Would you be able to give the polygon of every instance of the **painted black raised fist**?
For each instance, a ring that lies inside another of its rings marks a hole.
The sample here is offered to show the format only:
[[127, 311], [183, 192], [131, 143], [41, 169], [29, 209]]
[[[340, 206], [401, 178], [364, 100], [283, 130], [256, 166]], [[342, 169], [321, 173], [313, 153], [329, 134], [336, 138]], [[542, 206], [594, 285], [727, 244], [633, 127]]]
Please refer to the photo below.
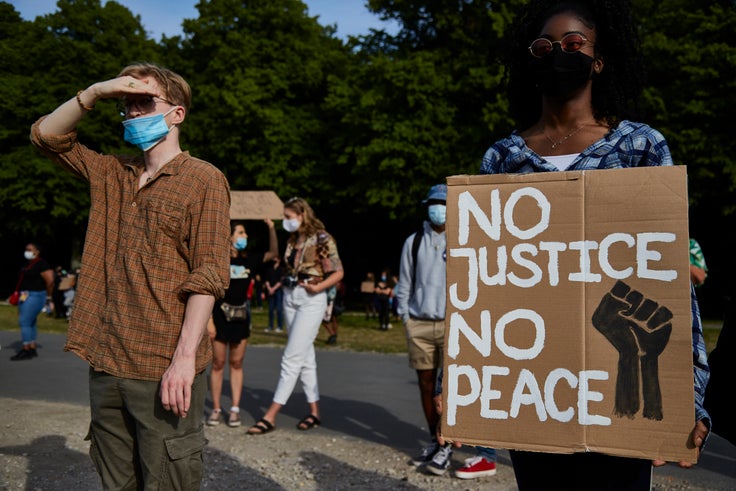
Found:
[[625, 282], [617, 281], [610, 291], [604, 295], [592, 317], [593, 326], [606, 337], [619, 353], [614, 413], [619, 416], [634, 417], [640, 408], [639, 391], [639, 381], [641, 372], [641, 385], [644, 402], [643, 417], [660, 421], [663, 417], [661, 393], [659, 382], [658, 358], [668, 343], [672, 329], [672, 311], [650, 299], [646, 299], [642, 293], [631, 289]]

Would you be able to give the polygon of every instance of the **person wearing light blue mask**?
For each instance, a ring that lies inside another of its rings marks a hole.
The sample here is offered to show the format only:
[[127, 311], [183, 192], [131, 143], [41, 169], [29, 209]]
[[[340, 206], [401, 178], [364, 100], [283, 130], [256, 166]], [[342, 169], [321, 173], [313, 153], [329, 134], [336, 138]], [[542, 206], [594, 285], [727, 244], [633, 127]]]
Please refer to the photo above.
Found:
[[415, 466], [424, 466], [432, 473], [443, 474], [449, 465], [452, 450], [450, 446], [440, 446], [435, 435], [439, 417], [433, 398], [438, 371], [441, 367], [444, 342], [446, 299], [445, 287], [446, 279], [446, 236], [445, 232], [447, 188], [446, 184], [436, 184], [430, 188], [422, 204], [427, 211], [420, 229], [406, 239], [402, 249], [398, 285], [394, 290], [397, 312], [401, 318], [406, 332], [410, 366], [416, 370], [420, 394], [420, 399], [431, 442], [416, 456], [411, 459]]
[[143, 116], [133, 119], [124, 120], [122, 123], [125, 129], [124, 136], [125, 141], [138, 147], [145, 152], [149, 150], [164, 139], [170, 131], [170, 127], [166, 124], [165, 117], [167, 116], [177, 108], [175, 106], [165, 113], [161, 113], [149, 116]]
[[[269, 250], [264, 252], [247, 250], [248, 236], [244, 223], [231, 221], [230, 282], [223, 299], [215, 301], [208, 327], [208, 334], [212, 342], [213, 357], [210, 372], [210, 394], [212, 402], [212, 409], [206, 421], [208, 426], [218, 426], [223, 420], [223, 415], [227, 414], [226, 421], [228, 426], [233, 428], [241, 426], [240, 407], [243, 385], [243, 362], [249, 337], [251, 333], [251, 317], [250, 302], [254, 294], [255, 282], [266, 263], [278, 256], [278, 241], [273, 220], [265, 219], [269, 237]], [[222, 390], [226, 363], [229, 367], [230, 399], [231, 403], [229, 411], [223, 411], [221, 404]], [[240, 310], [240, 315], [232, 315], [236, 310]]]
[[[89, 363], [90, 437], [94, 443], [91, 457], [101, 479], [102, 489], [147, 488], [184, 489], [199, 488], [204, 469], [201, 455], [205, 440], [202, 421], [207, 393], [207, 369], [210, 363], [210, 340], [204, 334], [216, 300], [223, 297], [230, 283], [230, 188], [224, 175], [214, 166], [180, 150], [180, 129], [191, 102], [191, 88], [184, 78], [169, 69], [148, 63], [126, 66], [117, 77], [91, 84], [32, 125], [30, 141], [63, 168], [89, 183], [91, 205], [82, 262], [85, 280], [79, 283], [67, 333], [66, 348]], [[83, 145], [77, 136], [77, 124], [101, 99], [117, 99], [124, 122], [123, 138], [134, 145], [134, 155], [104, 155]], [[170, 459], [170, 441], [188, 449], [186, 458]]]
[[238, 237], [235, 242], [234, 244], [234, 248], [239, 251], [245, 250], [247, 246], [248, 240], [247, 242], [247, 237]]
[[[182, 153], [179, 143], [179, 130], [178, 126], [183, 120], [186, 113], [184, 108], [165, 98], [154, 96], [126, 96], [121, 99], [120, 108], [120, 113], [125, 119], [122, 123], [124, 127], [124, 140], [136, 146], [144, 152], [145, 169], [141, 174], [139, 184], [142, 187], [154, 179], [165, 164], [175, 156]], [[171, 106], [168, 110], [160, 113], [162, 107]]]
[[445, 225], [446, 219], [446, 204], [433, 204], [428, 206], [428, 217], [431, 223], [437, 227], [441, 227]]

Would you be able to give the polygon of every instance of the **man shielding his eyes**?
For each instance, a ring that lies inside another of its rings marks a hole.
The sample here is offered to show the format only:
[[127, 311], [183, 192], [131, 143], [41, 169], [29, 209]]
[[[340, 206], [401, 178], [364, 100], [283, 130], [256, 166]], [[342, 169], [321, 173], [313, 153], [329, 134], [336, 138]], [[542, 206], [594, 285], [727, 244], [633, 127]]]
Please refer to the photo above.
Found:
[[[202, 451], [206, 442], [201, 418], [207, 388], [204, 372], [211, 357], [210, 344], [203, 334], [216, 297], [221, 299], [229, 282], [229, 187], [224, 175], [211, 164], [195, 158], [179, 147], [179, 132], [191, 100], [191, 89], [184, 79], [172, 71], [150, 64], [129, 65], [115, 79], [99, 82], [81, 91], [32, 126], [31, 142], [62, 167], [90, 183], [91, 205], [79, 283], [65, 348], [88, 361], [91, 420], [89, 435], [91, 456], [105, 489], [199, 489], [203, 473]], [[76, 125], [98, 100], [113, 97], [123, 102], [123, 138], [143, 152], [138, 156], [101, 155], [78, 142]]]

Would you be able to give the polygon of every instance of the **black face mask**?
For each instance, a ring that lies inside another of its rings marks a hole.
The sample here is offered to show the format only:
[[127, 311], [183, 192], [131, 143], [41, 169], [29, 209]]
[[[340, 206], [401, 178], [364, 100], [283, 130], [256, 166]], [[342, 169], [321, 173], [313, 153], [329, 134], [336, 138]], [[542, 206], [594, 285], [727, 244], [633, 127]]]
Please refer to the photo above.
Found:
[[531, 72], [536, 76], [540, 89], [544, 95], [557, 99], [566, 99], [583, 86], [591, 77], [591, 69], [594, 58], [579, 51], [574, 53], [564, 53], [559, 46], [555, 45], [551, 53], [541, 58], [534, 58], [530, 63]]

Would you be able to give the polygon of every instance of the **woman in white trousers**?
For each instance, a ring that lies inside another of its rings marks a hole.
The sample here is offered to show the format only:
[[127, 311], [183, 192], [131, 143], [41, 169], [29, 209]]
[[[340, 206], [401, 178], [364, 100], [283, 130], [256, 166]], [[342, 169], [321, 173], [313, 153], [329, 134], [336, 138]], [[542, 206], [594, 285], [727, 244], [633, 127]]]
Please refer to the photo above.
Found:
[[296, 425], [299, 430], [307, 430], [320, 426], [319, 396], [316, 359], [313, 342], [317, 337], [327, 304], [326, 291], [342, 279], [344, 274], [334, 238], [325, 231], [324, 224], [317, 218], [308, 203], [303, 198], [292, 198], [284, 204], [284, 229], [291, 233], [285, 252], [285, 263], [287, 275], [282, 281], [284, 288], [284, 312], [288, 333], [288, 340], [282, 356], [280, 378], [271, 404], [265, 415], [248, 430], [249, 434], [260, 435], [275, 430], [276, 415], [287, 402], [298, 380], [300, 380], [309, 406], [309, 413]]

